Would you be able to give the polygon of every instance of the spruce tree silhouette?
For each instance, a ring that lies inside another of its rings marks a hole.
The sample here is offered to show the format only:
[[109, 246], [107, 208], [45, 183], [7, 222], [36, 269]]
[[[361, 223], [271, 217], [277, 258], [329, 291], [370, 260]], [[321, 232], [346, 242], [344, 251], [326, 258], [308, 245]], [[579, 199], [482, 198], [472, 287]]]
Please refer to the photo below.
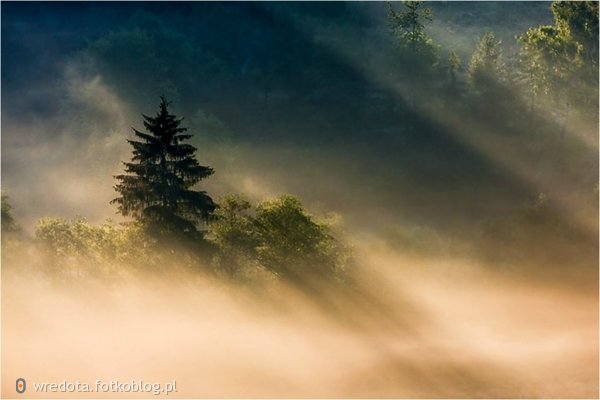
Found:
[[193, 135], [185, 133], [188, 129], [180, 126], [183, 119], [179, 119], [168, 111], [169, 103], [161, 96], [160, 108], [155, 117], [143, 115], [145, 128], [150, 133], [144, 133], [133, 128], [134, 133], [140, 140], [127, 140], [133, 146], [133, 156], [131, 162], [124, 162], [126, 174], [114, 176], [117, 182], [115, 190], [121, 195], [110, 202], [118, 205], [118, 211], [124, 216], [131, 216], [141, 223], [153, 234], [192, 238], [203, 236], [198, 229], [198, 223], [207, 220], [216, 207], [212, 198], [203, 191], [193, 190], [194, 186], [201, 180], [213, 174], [213, 168], [200, 165], [195, 156], [197, 150], [194, 146], [182, 142], [190, 139]]

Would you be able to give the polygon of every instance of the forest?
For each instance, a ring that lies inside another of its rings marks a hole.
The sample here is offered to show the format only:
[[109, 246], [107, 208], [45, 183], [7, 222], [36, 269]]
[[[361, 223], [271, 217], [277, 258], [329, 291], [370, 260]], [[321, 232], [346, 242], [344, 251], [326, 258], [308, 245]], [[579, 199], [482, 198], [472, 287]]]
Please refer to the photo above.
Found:
[[[34, 381], [93, 380], [102, 377], [177, 379], [180, 397], [598, 398], [598, 86], [598, 2], [436, 2], [404, 1], [400, 2], [298, 2], [2, 3], [2, 382], [2, 397], [14, 397], [14, 381], [25, 374]], [[117, 354], [124, 354], [124, 365], [111, 367]], [[53, 360], [57, 371], [50, 372], [41, 360]]]

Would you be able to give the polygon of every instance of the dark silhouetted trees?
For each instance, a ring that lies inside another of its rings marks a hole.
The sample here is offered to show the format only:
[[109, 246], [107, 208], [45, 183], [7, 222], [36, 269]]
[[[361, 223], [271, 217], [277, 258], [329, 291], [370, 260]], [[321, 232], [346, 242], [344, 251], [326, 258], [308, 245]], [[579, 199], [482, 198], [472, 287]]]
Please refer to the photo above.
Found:
[[14, 219], [12, 212], [12, 206], [9, 202], [7, 194], [3, 193], [1, 195], [1, 230], [3, 234], [5, 233], [14, 232], [18, 230], [19, 228]]
[[413, 107], [424, 94], [424, 90], [435, 85], [435, 79], [431, 79], [437, 71], [438, 63], [438, 46], [434, 45], [425, 28], [425, 24], [433, 20], [433, 16], [430, 8], [424, 6], [422, 1], [403, 1], [398, 11], [390, 3], [388, 16], [396, 46], [394, 54], [397, 69], [394, 73], [405, 101]]
[[437, 61], [437, 49], [428, 35], [425, 28], [425, 23], [433, 20], [433, 16], [430, 8], [423, 7], [423, 2], [419, 1], [403, 1], [401, 10], [397, 11], [390, 4], [389, 9], [389, 18], [394, 36], [396, 37], [401, 59], [405, 60], [410, 60], [410, 64], [405, 66], [406, 72], [418, 73], [422, 74], [427, 72], [431, 72]]
[[131, 162], [124, 163], [126, 174], [116, 176], [118, 183], [115, 187], [120, 196], [113, 200], [122, 216], [131, 216], [148, 228], [152, 233], [192, 237], [198, 235], [197, 224], [208, 219], [216, 206], [212, 199], [203, 191], [193, 190], [195, 184], [214, 173], [212, 168], [200, 165], [195, 157], [196, 147], [182, 142], [190, 139], [192, 135], [184, 133], [187, 129], [180, 126], [182, 121], [168, 111], [168, 102], [161, 97], [160, 109], [155, 117], [144, 116], [144, 125], [149, 133], [144, 133], [134, 129], [135, 136], [141, 140], [127, 140], [133, 146], [133, 156]]

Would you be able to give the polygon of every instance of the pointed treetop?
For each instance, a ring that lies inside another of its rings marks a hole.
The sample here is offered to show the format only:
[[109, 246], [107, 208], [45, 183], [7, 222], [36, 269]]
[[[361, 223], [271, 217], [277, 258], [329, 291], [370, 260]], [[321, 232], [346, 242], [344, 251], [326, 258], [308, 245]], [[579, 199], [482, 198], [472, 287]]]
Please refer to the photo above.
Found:
[[168, 107], [170, 104], [170, 102], [166, 100], [165, 96], [163, 95], [160, 96], [161, 101], [160, 106], [160, 113], [163, 114], [168, 114]]
[[160, 107], [155, 117], [143, 116], [143, 123], [147, 133], [133, 128], [136, 140], [127, 140], [133, 149], [131, 162], [125, 163], [125, 173], [116, 177], [118, 182], [114, 189], [121, 195], [112, 201], [119, 206], [119, 212], [125, 216], [131, 216], [148, 225], [163, 231], [200, 234], [195, 225], [206, 220], [216, 207], [215, 203], [205, 192], [194, 189], [195, 184], [214, 173], [211, 167], [201, 165], [195, 157], [196, 149], [193, 145], [181, 142], [191, 139], [192, 134], [183, 134], [187, 128], [179, 126], [182, 120], [167, 111], [169, 102], [161, 95]]

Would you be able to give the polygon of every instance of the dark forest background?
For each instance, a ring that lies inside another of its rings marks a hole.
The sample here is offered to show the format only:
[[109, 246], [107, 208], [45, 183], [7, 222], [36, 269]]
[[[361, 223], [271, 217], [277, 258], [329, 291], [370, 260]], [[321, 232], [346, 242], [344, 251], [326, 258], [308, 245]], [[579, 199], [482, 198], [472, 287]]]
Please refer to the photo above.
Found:
[[38, 382], [99, 382], [132, 377], [150, 382], [178, 382], [175, 397], [208, 398], [598, 398], [598, 2], [1, 2], [1, 158], [2, 398], [15, 397], [15, 380], [26, 379], [30, 396]]
[[[34, 3], [2, 4], [2, 56], [3, 185], [11, 198], [16, 217], [31, 227], [43, 215], [71, 216], [78, 214], [100, 220], [115, 213], [103, 196], [101, 208], [85, 194], [67, 211], [58, 199], [69, 197], [69, 178], [76, 169], [80, 180], [110, 192], [112, 175], [119, 173], [119, 160], [127, 159], [126, 131], [113, 133], [111, 146], [97, 149], [117, 112], [125, 112], [124, 126], [138, 126], [141, 113], [152, 114], [162, 94], [172, 101], [174, 113], [184, 117], [201, 162], [214, 168], [217, 174], [202, 184], [215, 198], [263, 185], [278, 193], [293, 193], [314, 211], [336, 210], [351, 231], [377, 234], [397, 247], [442, 254], [449, 247], [487, 252], [500, 259], [513, 252], [546, 256], [546, 248], [566, 250], [561, 260], [582, 256], [587, 260], [596, 258], [598, 175], [597, 132], [597, 3], [572, 6], [542, 2], [436, 2], [415, 5], [416, 26], [403, 24], [401, 16], [417, 3], [316, 2], [312, 3]], [[99, 112], [94, 98], [75, 97], [72, 82], [93, 82], [108, 94]], [[52, 171], [67, 187], [44, 192], [44, 172]], [[37, 159], [28, 149], [34, 146], [63, 149]], [[244, 176], [252, 177], [251, 184], [239, 185]]]

